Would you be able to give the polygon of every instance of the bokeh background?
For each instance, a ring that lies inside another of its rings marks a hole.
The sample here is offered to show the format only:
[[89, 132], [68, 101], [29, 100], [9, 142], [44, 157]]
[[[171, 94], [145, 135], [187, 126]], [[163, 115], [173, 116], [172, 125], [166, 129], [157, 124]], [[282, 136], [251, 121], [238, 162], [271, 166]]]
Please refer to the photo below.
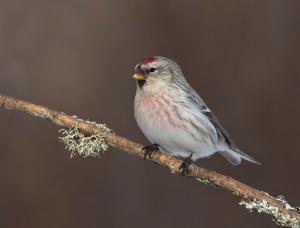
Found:
[[[0, 93], [45, 105], [57, 110], [105, 123], [119, 134], [141, 143], [148, 143], [135, 123], [133, 115], [133, 102], [136, 84], [130, 77], [136, 63], [146, 56], [161, 55], [174, 59], [181, 65], [189, 81], [205, 100], [241, 148], [262, 162], [262, 167], [243, 162], [239, 167], [233, 167], [222, 157], [216, 156], [198, 161], [200, 165], [231, 176], [276, 196], [282, 194], [296, 206], [300, 204], [299, 162], [300, 110], [300, 1], [264, 0], [241, 1], [237, 0], [166, 1], [156, 0], [149, 1], [71, 0], [50, 1], [42, 0], [0, 0]], [[1, 151], [0, 156], [0, 228], [96, 227], [276, 227], [269, 216], [249, 212], [237, 204], [237, 198], [224, 190], [211, 188], [190, 179], [170, 174], [167, 169], [111, 148], [101, 159], [70, 158], [63, 145], [58, 139], [58, 127], [46, 121], [33, 118], [26, 115], [1, 109], [0, 114]]]

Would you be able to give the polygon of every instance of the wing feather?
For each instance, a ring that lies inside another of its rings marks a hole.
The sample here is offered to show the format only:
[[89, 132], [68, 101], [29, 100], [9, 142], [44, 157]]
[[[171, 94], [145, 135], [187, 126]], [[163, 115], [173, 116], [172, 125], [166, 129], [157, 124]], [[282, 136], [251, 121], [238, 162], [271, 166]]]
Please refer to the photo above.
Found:
[[215, 128], [217, 132], [218, 139], [219, 141], [223, 141], [233, 150], [238, 150], [237, 146], [236, 145], [228, 133], [223, 127], [220, 123], [217, 118], [214, 114], [208, 107], [204, 102], [200, 96], [191, 88], [190, 88], [192, 91], [193, 92], [188, 95], [188, 99], [198, 106], [199, 111], [205, 115], [213, 125]]
[[[188, 98], [191, 101], [198, 106], [198, 109], [206, 116], [216, 129], [217, 135], [219, 141], [227, 144], [229, 148], [229, 151], [221, 151], [221, 154], [232, 163], [236, 165], [240, 163], [240, 157], [249, 161], [260, 165], [261, 163], [252, 157], [245, 153], [239, 150], [238, 148], [228, 133], [222, 126], [215, 115], [213, 113], [207, 106], [199, 95], [190, 87], [191, 93], [189, 93]], [[238, 158], [229, 152], [231, 151], [239, 155], [240, 156], [239, 160]]]

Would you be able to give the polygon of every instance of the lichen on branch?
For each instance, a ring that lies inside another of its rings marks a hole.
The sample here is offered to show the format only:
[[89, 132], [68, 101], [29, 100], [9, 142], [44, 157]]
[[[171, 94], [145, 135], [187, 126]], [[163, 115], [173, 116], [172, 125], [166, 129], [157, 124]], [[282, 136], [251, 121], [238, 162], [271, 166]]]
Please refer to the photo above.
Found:
[[[275, 207], [269, 204], [267, 201], [263, 200], [253, 199], [249, 199], [243, 198], [238, 204], [246, 207], [251, 213], [254, 209], [255, 210], [259, 213], [265, 213], [270, 215], [274, 218], [273, 219], [278, 225], [283, 226], [294, 228], [300, 228], [300, 225], [297, 219], [293, 218], [289, 215], [280, 211], [278, 207]], [[291, 207], [287, 202], [280, 197], [277, 197], [277, 201], [278, 200], [285, 204], [286, 208], [290, 210], [295, 210], [296, 212], [296, 208]]]
[[[71, 128], [65, 128], [58, 130], [63, 136], [58, 138], [62, 141], [65, 145], [66, 150], [70, 151], [70, 158], [74, 157], [75, 155], [79, 155], [85, 158], [88, 157], [95, 157], [100, 156], [107, 150], [109, 146], [105, 140], [106, 134], [112, 131], [104, 124], [97, 124], [96, 122], [86, 121], [76, 118], [78, 122]], [[79, 122], [84, 122], [96, 125], [101, 131], [97, 134], [87, 135], [80, 131], [78, 127]]]

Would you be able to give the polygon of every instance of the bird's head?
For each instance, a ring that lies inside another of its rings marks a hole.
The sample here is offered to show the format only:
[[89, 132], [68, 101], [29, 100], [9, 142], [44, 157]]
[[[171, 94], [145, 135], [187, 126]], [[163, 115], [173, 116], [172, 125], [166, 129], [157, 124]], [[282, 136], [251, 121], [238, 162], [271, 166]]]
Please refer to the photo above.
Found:
[[155, 56], [153, 57], [144, 58], [141, 62], [136, 65], [135, 69], [135, 73], [132, 77], [137, 80], [138, 87], [142, 89], [146, 89], [148, 87], [160, 89], [164, 89], [168, 87], [177, 82], [185, 81], [184, 77], [180, 68], [176, 62], [165, 57]]

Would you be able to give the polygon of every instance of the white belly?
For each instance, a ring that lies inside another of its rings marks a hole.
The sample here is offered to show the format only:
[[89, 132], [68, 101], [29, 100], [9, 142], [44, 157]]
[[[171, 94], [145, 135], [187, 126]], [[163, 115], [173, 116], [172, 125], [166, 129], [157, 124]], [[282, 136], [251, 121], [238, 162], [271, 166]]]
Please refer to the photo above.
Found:
[[141, 100], [135, 100], [135, 107], [134, 112], [137, 123], [140, 128], [151, 143], [155, 143], [159, 145], [163, 152], [171, 153], [176, 156], [187, 157], [191, 154], [193, 154], [192, 159], [196, 159], [208, 156], [216, 152], [215, 148], [207, 135], [201, 135], [199, 131], [191, 126], [188, 121], [181, 118], [176, 113], [176, 109], [170, 105], [166, 105], [165, 100], [159, 100], [161, 98], [153, 97]]

